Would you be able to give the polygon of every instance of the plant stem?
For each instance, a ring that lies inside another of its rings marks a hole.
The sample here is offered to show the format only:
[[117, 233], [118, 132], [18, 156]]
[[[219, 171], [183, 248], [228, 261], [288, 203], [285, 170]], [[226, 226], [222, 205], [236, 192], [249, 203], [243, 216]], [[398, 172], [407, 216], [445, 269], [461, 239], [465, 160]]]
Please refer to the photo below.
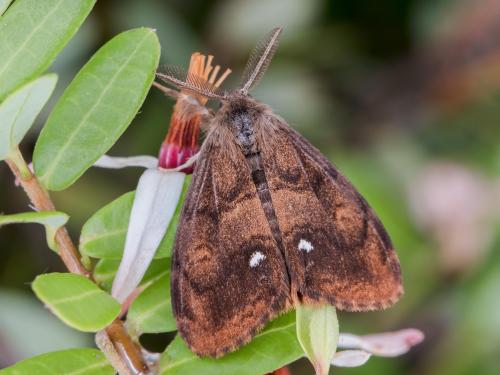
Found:
[[133, 375], [140, 374], [145, 374], [149, 372], [149, 370], [142, 356], [140, 345], [134, 343], [130, 337], [121, 320], [117, 319], [106, 328], [106, 333], [112, 343], [120, 359], [126, 358], [125, 364], [127, 365], [128, 369]]
[[121, 375], [133, 375], [127, 366], [123, 363], [110, 338], [106, 331], [103, 330], [98, 332], [95, 336], [95, 342], [98, 348], [104, 353], [105, 353], [108, 360], [113, 366], [116, 371]]
[[[133, 342], [125, 329], [122, 321], [117, 319], [103, 330], [99, 332], [97, 336], [102, 338], [102, 340], [109, 343], [101, 348], [108, 359], [121, 375], [129, 375], [144, 374], [148, 372], [148, 368], [143, 360], [139, 346]], [[23, 188], [30, 200], [36, 210], [41, 211], [55, 211], [55, 206], [48, 193], [39, 182], [35, 175], [31, 172], [19, 150], [17, 150], [6, 161], [11, 170]], [[77, 249], [73, 243], [65, 227], [61, 227], [56, 233], [55, 238], [56, 247], [61, 258], [66, 267], [70, 272], [84, 276], [93, 280], [92, 274], [84, 266], [81, 261], [81, 257]]]
[[[40, 184], [37, 179], [29, 169], [24, 160], [19, 150], [15, 158], [6, 159], [7, 163], [26, 193], [37, 211], [55, 211], [55, 207], [46, 190]], [[70, 272], [82, 275], [89, 278], [92, 277], [90, 273], [81, 263], [79, 254], [70, 237], [65, 227], [61, 227], [56, 233], [55, 240], [58, 252], [62, 260], [66, 267]]]
[[29, 178], [31, 171], [27, 165], [26, 164], [20, 152], [18, 147], [17, 146], [14, 150], [9, 153], [7, 160], [9, 160], [16, 165], [17, 168], [20, 174], [23, 178]]

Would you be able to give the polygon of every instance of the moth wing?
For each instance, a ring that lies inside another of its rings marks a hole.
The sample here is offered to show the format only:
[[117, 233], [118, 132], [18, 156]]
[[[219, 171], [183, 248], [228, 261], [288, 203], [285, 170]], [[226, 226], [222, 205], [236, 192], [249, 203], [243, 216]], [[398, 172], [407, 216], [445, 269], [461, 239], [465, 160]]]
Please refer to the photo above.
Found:
[[315, 148], [298, 133], [276, 118], [277, 131], [272, 141], [273, 146], [263, 154], [264, 167], [273, 204], [281, 231], [292, 282], [292, 295], [296, 294], [307, 303], [327, 302], [342, 310], [363, 311], [385, 308], [395, 303], [403, 291], [399, 261], [387, 233], [378, 218], [365, 200], [345, 177]]
[[[220, 356], [244, 344], [268, 321], [291, 306], [286, 266], [274, 240], [245, 160], [242, 154], [235, 158], [230, 156], [228, 152], [216, 146], [202, 148], [182, 212], [173, 253], [171, 284], [172, 305], [179, 332], [192, 350], [199, 355]], [[207, 139], [204, 144], [212, 143]]]

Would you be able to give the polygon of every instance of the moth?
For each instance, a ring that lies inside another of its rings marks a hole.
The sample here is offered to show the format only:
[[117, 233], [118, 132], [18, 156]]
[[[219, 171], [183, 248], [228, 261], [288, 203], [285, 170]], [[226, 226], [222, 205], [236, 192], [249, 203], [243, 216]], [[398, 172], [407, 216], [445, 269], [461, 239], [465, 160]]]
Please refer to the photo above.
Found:
[[366, 311], [386, 308], [396, 302], [403, 292], [399, 262], [388, 234], [370, 206], [345, 177], [312, 145], [266, 105], [251, 97], [249, 93], [265, 73], [276, 50], [282, 29], [276, 27], [253, 51], [244, 72], [241, 87], [231, 92], [224, 92], [198, 77], [186, 73], [177, 68], [166, 68], [158, 77], [182, 90], [220, 101], [220, 108], [208, 118], [206, 137], [202, 145], [182, 211], [174, 245], [171, 276], [171, 299], [179, 333], [193, 352], [201, 356], [219, 357], [244, 345], [270, 320], [299, 304], [330, 304], [341, 310]]

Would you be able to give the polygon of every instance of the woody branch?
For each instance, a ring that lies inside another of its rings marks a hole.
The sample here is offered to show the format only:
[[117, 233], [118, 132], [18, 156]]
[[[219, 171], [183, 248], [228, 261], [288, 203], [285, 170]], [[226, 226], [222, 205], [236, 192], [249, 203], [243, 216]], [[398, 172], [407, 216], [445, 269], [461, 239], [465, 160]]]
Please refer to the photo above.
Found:
[[[128, 334], [121, 320], [117, 319], [98, 334], [104, 344], [100, 345], [101, 348], [114, 367], [118, 370], [121, 375], [133, 375], [147, 372], [147, 367], [143, 360], [139, 347], [132, 340]], [[12, 172], [26, 193], [35, 209], [39, 211], [55, 211], [55, 206], [48, 193], [41, 185], [36, 177], [29, 169], [22, 155], [19, 151], [16, 156], [15, 161], [11, 159], [5, 160]], [[71, 272], [92, 279], [92, 274], [83, 266], [79, 252], [73, 243], [65, 227], [61, 227], [56, 233], [55, 237], [55, 241], [59, 255], [67, 269]]]

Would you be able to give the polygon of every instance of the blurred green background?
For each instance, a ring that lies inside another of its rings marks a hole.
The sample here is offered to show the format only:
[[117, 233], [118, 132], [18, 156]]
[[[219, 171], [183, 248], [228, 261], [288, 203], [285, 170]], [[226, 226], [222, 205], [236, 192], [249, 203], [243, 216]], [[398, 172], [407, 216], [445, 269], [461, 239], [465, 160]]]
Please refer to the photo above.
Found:
[[[340, 313], [341, 332], [364, 334], [414, 326], [426, 334], [425, 342], [398, 359], [373, 358], [361, 368], [331, 370], [337, 374], [500, 374], [500, 226], [500, 38], [500, 0], [330, 0], [142, 0], [100, 0], [80, 31], [50, 69], [60, 75], [57, 91], [48, 107], [52, 106], [71, 79], [96, 49], [118, 32], [137, 26], [155, 27], [162, 44], [162, 62], [186, 66], [193, 51], [215, 54], [217, 63], [234, 70], [226, 87], [235, 87], [252, 46], [274, 26], [284, 26], [283, 40], [272, 65], [253, 96], [267, 103], [326, 154], [355, 185], [377, 211], [393, 239], [402, 263], [406, 295], [396, 306], [382, 313]], [[61, 262], [45, 245], [43, 226], [17, 225], [0, 228], [0, 368], [25, 357], [65, 347], [92, 345], [92, 337], [67, 329], [47, 312], [30, 291], [30, 283], [38, 273], [63, 270]], [[72, 216], [68, 225], [73, 239], [77, 242], [82, 224], [100, 207], [125, 192], [134, 189], [141, 170], [135, 169], [116, 171], [92, 169], [68, 190], [52, 194], [58, 208]], [[109, 154], [120, 156], [157, 153], [168, 126], [172, 102], [153, 88], [137, 118]], [[17, 188], [7, 167], [0, 163], [0, 212], [12, 213], [30, 210], [25, 195]], [[27, 159], [31, 159], [34, 142], [47, 114], [47, 109], [21, 147]], [[145, 338], [145, 346], [159, 351], [167, 344], [168, 336]], [[303, 361], [291, 367], [293, 374], [312, 374], [308, 364]]]

